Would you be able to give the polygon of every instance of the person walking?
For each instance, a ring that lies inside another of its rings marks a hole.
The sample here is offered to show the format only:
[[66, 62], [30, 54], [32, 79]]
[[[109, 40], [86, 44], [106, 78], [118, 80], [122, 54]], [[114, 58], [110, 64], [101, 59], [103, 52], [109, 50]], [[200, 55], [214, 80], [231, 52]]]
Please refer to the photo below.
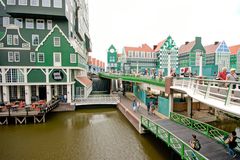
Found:
[[237, 140], [236, 132], [234, 131], [232, 131], [228, 138], [225, 140], [225, 142], [227, 145], [228, 152], [227, 153], [233, 158], [237, 157], [236, 156], [236, 152], [235, 154], [234, 148], [237, 146], [236, 138]]
[[150, 113], [150, 107], [152, 103], [152, 101], [151, 101], [147, 103], [147, 111], [149, 115]]
[[132, 103], [132, 107], [134, 112], [136, 111], [137, 103], [136, 104], [136, 99], [134, 99]]
[[137, 103], [137, 110], [138, 112], [141, 105], [141, 102], [139, 100]]
[[192, 137], [193, 138], [190, 142], [190, 146], [194, 149], [198, 151], [201, 149], [201, 145], [199, 141], [196, 137], [197, 136], [193, 134]]

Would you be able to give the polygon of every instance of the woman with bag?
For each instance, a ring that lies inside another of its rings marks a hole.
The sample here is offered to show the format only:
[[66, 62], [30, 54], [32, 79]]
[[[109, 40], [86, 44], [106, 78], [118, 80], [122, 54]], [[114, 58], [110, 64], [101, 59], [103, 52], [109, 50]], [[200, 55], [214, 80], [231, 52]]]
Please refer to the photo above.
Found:
[[225, 141], [226, 145], [227, 143], [228, 154], [234, 158], [236, 157], [236, 153], [235, 153], [234, 149], [237, 145], [236, 139], [237, 139], [236, 133], [237, 132], [233, 131], [232, 132], [229, 136]]

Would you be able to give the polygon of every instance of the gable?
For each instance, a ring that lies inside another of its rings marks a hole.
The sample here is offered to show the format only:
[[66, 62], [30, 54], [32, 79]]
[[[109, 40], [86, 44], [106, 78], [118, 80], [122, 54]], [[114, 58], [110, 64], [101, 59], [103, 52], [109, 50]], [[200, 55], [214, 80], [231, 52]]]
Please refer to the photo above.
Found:
[[228, 47], [224, 41], [219, 45], [218, 49], [217, 47], [217, 52], [220, 53], [230, 53], [230, 51]]

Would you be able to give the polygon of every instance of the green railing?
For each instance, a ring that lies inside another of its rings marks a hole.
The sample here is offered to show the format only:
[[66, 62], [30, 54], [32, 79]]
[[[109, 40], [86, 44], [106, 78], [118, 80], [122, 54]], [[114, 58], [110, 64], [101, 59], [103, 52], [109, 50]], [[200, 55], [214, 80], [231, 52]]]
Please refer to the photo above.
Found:
[[183, 125], [187, 127], [203, 134], [206, 135], [206, 136], [216, 140], [218, 142], [222, 144], [226, 144], [224, 142], [224, 137], [228, 136], [229, 133], [225, 131], [221, 130], [210, 125], [190, 118], [173, 112], [170, 112], [170, 119], [175, 122], [179, 124]]
[[125, 81], [135, 82], [142, 83], [146, 83], [158, 86], [165, 87], [165, 81], [163, 80], [147, 79], [149, 78], [140, 77], [133, 75], [127, 75], [115, 74], [103, 73], [99, 73], [99, 76], [104, 78], [113, 79], [121, 79]]
[[184, 142], [169, 131], [157, 124], [153, 122], [149, 119], [144, 116], [141, 115], [141, 122], [142, 126], [143, 126], [154, 134], [159, 138], [163, 140], [168, 146], [172, 148], [179, 154], [180, 154], [181, 158], [185, 160], [193, 160], [191, 159], [200, 160], [207, 160], [207, 158], [205, 156], [191, 148], [188, 144]]

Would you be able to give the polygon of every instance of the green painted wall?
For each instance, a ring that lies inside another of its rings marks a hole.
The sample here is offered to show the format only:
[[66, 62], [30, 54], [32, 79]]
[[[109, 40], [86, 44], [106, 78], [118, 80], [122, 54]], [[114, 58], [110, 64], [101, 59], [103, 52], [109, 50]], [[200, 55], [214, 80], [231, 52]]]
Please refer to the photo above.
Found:
[[230, 55], [230, 68], [237, 68], [237, 56], [235, 55]]
[[158, 112], [168, 117], [169, 117], [169, 99], [162, 97], [159, 96], [158, 99]]
[[[61, 56], [62, 66], [78, 66], [78, 58], [77, 54], [74, 49], [69, 43], [65, 37], [60, 33], [60, 31], [57, 26], [54, 30], [47, 38], [43, 43], [43, 45], [39, 47], [38, 52], [43, 52], [45, 55], [45, 62], [43, 63], [36, 62], [36, 66], [54, 66], [53, 59], [53, 53], [56, 52], [61, 52]], [[60, 37], [61, 41], [61, 46], [59, 47], [54, 47], [53, 41], [54, 37]], [[76, 63], [70, 63], [70, 53], [72, 53], [76, 54]]]
[[45, 82], [44, 83], [46, 82], [46, 78], [44, 73], [39, 69], [33, 69], [29, 72], [28, 77], [28, 82], [33, 83]]

